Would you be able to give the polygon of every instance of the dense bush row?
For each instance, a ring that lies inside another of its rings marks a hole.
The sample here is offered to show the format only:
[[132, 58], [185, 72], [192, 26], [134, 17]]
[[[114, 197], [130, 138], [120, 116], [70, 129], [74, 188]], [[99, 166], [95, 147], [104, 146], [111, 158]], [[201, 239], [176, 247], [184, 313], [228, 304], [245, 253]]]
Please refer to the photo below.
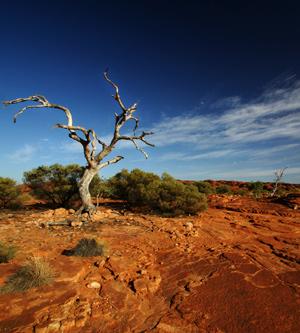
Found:
[[[187, 214], [193, 214], [206, 208], [206, 196], [216, 193], [217, 194], [251, 195], [257, 198], [268, 195], [272, 190], [272, 185], [259, 182], [244, 183], [242, 187], [226, 184], [212, 185], [214, 182], [202, 181], [191, 182], [187, 184], [176, 180], [166, 173], [160, 177], [155, 174], [143, 171], [139, 169], [135, 169], [130, 172], [126, 170], [123, 170], [111, 178], [105, 181], [100, 179], [98, 175], [95, 176], [90, 186], [90, 192], [93, 197], [98, 197], [119, 198], [127, 201], [134, 206], [146, 206], [155, 211], [170, 215]], [[54, 207], [69, 207], [79, 198], [78, 187], [77, 183], [84, 171], [84, 168], [76, 164], [64, 166], [57, 164], [49, 166], [41, 166], [24, 173], [24, 183], [30, 190], [34, 198], [42, 200]], [[21, 192], [21, 188], [13, 179], [0, 177], [0, 208], [15, 208], [21, 205], [28, 198]], [[279, 189], [278, 194], [282, 194]]]

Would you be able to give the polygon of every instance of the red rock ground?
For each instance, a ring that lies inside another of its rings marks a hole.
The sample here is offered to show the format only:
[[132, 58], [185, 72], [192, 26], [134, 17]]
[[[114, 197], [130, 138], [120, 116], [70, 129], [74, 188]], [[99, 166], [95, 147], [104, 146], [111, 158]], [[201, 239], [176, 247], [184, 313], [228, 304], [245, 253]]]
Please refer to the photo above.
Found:
[[[299, 332], [300, 323], [299, 308], [300, 263], [299, 254], [299, 237], [300, 211], [280, 204], [231, 196], [233, 197], [212, 197], [211, 208], [195, 217], [165, 218], [100, 206], [95, 222], [79, 227], [42, 227], [43, 222], [65, 219], [64, 212], [59, 210], [54, 217], [52, 211], [1, 212], [0, 217], [1, 240], [16, 245], [19, 249], [16, 258], [8, 264], [0, 264], [0, 284], [21, 265], [29, 255], [45, 256], [56, 271], [55, 283], [21, 293], [0, 295], [0, 332], [84, 332], [115, 333], [136, 332], [188, 333], [205, 332], [218, 333]], [[72, 248], [81, 237], [97, 238], [107, 245], [107, 257], [82, 258], [61, 256], [62, 250]], [[90, 282], [98, 282], [101, 288], [87, 288]]]

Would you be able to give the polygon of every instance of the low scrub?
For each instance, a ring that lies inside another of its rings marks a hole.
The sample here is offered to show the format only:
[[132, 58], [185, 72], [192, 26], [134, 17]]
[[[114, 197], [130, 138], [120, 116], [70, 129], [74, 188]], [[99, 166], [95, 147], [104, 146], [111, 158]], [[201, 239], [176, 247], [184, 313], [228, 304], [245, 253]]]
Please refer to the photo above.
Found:
[[216, 189], [216, 193], [219, 194], [232, 194], [232, 190], [230, 186], [226, 184], [222, 185], [219, 185]]
[[6, 263], [8, 262], [15, 257], [16, 249], [15, 247], [6, 245], [0, 242], [0, 263]]
[[99, 244], [95, 239], [91, 239], [83, 238], [84, 239], [80, 239], [76, 246], [72, 249], [68, 250], [64, 250], [62, 254], [68, 256], [76, 256], [87, 257], [100, 256], [104, 255], [106, 251], [105, 247], [103, 244]]
[[215, 189], [214, 188], [209, 182], [205, 181], [198, 181], [194, 183], [200, 193], [204, 193], [205, 195], [209, 195], [215, 193]]
[[152, 173], [144, 172], [138, 169], [135, 169], [130, 172], [123, 170], [119, 173], [110, 179], [110, 185], [112, 186], [115, 196], [121, 199], [126, 200], [131, 204], [135, 206], [143, 206], [148, 207], [152, 210], [156, 211], [165, 215], [173, 216], [187, 214], [194, 214], [207, 208], [207, 203], [205, 194], [199, 192], [196, 186], [189, 184], [184, 184], [178, 181], [166, 173], [160, 177]]
[[54, 273], [49, 265], [43, 258], [37, 257], [32, 257], [28, 259], [27, 263], [23, 266], [15, 273], [9, 277], [5, 284], [0, 290], [2, 293], [19, 292], [26, 291], [26, 290], [48, 284], [52, 282], [54, 277]]

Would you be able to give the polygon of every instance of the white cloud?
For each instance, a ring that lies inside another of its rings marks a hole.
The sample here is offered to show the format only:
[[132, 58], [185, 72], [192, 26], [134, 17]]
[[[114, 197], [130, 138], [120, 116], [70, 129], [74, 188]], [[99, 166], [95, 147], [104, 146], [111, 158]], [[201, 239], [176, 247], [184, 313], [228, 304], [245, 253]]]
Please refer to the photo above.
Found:
[[16, 151], [9, 155], [9, 159], [10, 159], [15, 162], [26, 162], [32, 159], [36, 149], [34, 146], [27, 144], [26, 144], [21, 148], [16, 150]]
[[214, 105], [223, 108], [220, 112], [220, 116], [216, 116], [216, 112], [205, 115], [189, 114], [172, 117], [165, 117], [151, 129], [155, 133], [152, 140], [158, 146], [165, 146], [175, 144], [194, 144], [201, 148], [216, 149], [216, 145], [235, 144], [245, 144], [281, 138], [294, 139], [300, 139], [300, 82], [297, 81], [283, 88], [276, 87], [263, 93], [259, 98], [247, 103], [242, 103], [239, 97], [234, 97], [230, 99], [222, 100]]

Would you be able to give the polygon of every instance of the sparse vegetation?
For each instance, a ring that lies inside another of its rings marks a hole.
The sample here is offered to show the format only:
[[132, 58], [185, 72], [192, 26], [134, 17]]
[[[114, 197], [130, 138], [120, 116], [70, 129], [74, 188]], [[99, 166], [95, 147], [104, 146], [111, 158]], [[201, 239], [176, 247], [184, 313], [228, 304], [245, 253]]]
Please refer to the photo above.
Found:
[[126, 200], [131, 204], [135, 206], [144, 206], [148, 207], [152, 210], [168, 215], [194, 214], [207, 208], [206, 196], [202, 193], [199, 192], [196, 186], [190, 184], [186, 185], [178, 181], [166, 173], [160, 177], [152, 173], [148, 173], [138, 169], [135, 169], [130, 172], [123, 170], [119, 173], [110, 179], [110, 184], [113, 188], [113, 192], [118, 198]]
[[[55, 164], [50, 166], [41, 166], [24, 173], [24, 183], [30, 187], [34, 195], [39, 199], [45, 200], [55, 207], [69, 207], [73, 199], [74, 200], [79, 199], [79, 195], [78, 182], [81, 178], [84, 172], [84, 167], [74, 164], [63, 166], [59, 164]], [[99, 177], [97, 174], [91, 182], [90, 189], [91, 193], [96, 196], [97, 190], [101, 182]]]
[[241, 196], [245, 196], [249, 193], [248, 192], [246, 189], [240, 188], [242, 189], [236, 189], [238, 190], [234, 191], [234, 194]]
[[100, 244], [94, 239], [82, 238], [84, 239], [80, 239], [76, 246], [72, 249], [68, 250], [64, 250], [62, 254], [68, 256], [80, 256], [85, 257], [100, 256], [105, 255], [106, 250], [104, 244]]
[[250, 190], [255, 198], [259, 198], [263, 195], [264, 191], [265, 193], [264, 186], [263, 182], [257, 181], [256, 182], [252, 182], [247, 184], [248, 189]]
[[43, 285], [51, 283], [54, 277], [54, 273], [49, 265], [43, 258], [39, 257], [32, 257], [28, 259], [27, 263], [23, 266], [15, 273], [9, 277], [4, 286], [0, 289], [1, 293], [20, 292], [25, 291], [32, 288], [39, 287]]
[[16, 248], [14, 246], [10, 246], [5, 244], [1, 242], [0, 243], [0, 263], [6, 263], [8, 262], [15, 257], [16, 252]]

